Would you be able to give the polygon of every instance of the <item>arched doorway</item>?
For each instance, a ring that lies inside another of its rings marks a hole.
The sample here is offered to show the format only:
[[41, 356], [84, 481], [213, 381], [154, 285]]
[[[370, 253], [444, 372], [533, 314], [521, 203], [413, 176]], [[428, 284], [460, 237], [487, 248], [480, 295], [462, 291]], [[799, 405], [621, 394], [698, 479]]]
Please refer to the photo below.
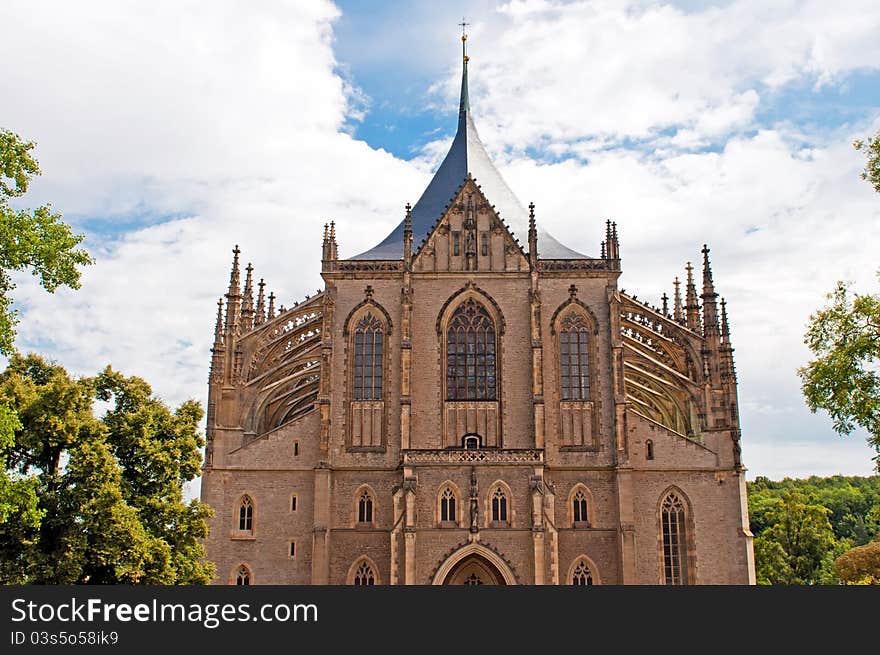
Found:
[[489, 548], [476, 543], [471, 543], [461, 548], [446, 559], [438, 568], [432, 580], [432, 584], [439, 585], [516, 585], [517, 581], [511, 569], [500, 555]]
[[504, 585], [505, 581], [499, 571], [490, 562], [480, 555], [470, 555], [456, 564], [446, 577], [443, 583], [445, 585]]

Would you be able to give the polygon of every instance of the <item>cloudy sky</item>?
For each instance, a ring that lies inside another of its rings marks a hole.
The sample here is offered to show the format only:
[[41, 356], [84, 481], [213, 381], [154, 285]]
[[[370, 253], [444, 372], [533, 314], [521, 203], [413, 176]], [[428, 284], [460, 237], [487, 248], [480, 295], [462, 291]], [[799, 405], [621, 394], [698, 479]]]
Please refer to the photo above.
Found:
[[463, 14], [470, 23], [471, 103], [483, 140], [522, 202], [534, 201], [546, 229], [580, 252], [597, 254], [606, 217], [618, 221], [623, 262], [622, 287], [655, 305], [706, 242], [711, 248], [717, 289], [728, 300], [740, 385], [744, 461], [750, 478], [872, 473], [872, 458], [863, 433], [839, 438], [825, 414], [811, 415], [801, 398], [796, 371], [810, 356], [801, 339], [809, 316], [841, 277], [865, 291], [877, 289], [880, 198], [858, 175], [864, 161], [850, 143], [880, 128], [880, 9], [875, 0], [700, 2], [494, 0], [419, 2], [338, 0], [170, 2], [5, 0], [1, 6], [0, 124], [35, 142], [43, 174], [23, 201], [28, 207], [50, 201], [85, 238], [98, 262], [84, 272], [82, 290], [47, 294], [21, 275], [15, 300], [23, 318], [17, 347], [47, 353], [76, 374], [93, 374], [106, 364], [144, 377], [171, 404], [192, 396], [204, 403], [216, 300], [224, 292], [234, 243], [286, 305], [318, 289], [322, 224], [335, 219], [343, 258], [372, 247], [401, 219], [403, 204], [416, 201], [454, 133], [460, 60], [459, 27]]

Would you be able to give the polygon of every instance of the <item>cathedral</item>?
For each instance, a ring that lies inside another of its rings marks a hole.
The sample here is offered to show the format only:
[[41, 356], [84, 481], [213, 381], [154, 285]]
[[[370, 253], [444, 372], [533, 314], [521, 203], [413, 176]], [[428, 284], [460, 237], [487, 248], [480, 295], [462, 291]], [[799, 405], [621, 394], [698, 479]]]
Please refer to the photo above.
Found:
[[524, 207], [494, 167], [476, 130], [468, 95], [468, 59], [463, 35], [463, 68], [457, 131], [445, 159], [414, 206], [407, 205], [400, 224], [376, 247], [341, 258], [334, 224], [325, 225], [322, 250], [323, 290], [302, 301], [278, 308], [249, 263], [242, 274], [236, 245], [228, 291], [218, 307], [210, 371], [202, 500], [213, 508], [206, 557], [217, 565], [216, 584], [442, 585], [755, 584], [754, 561], [741, 450], [736, 376], [725, 302], [715, 291], [708, 248], [703, 246], [700, 292], [688, 262], [683, 293], [676, 277], [671, 300], [664, 293], [661, 307], [650, 306], [617, 288], [622, 262], [617, 225], [606, 221], [598, 257], [578, 253], [544, 230], [534, 204]]

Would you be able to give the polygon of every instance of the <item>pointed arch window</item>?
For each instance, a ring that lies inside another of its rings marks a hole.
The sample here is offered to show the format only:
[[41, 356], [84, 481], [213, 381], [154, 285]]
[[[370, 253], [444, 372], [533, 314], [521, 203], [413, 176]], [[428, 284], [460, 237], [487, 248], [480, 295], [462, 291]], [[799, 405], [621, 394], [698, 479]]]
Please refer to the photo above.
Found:
[[492, 521], [504, 523], [508, 521], [508, 503], [507, 496], [504, 489], [498, 486], [493, 493], [491, 501], [491, 507]]
[[447, 357], [446, 392], [448, 400], [485, 401], [496, 400], [497, 389], [496, 380], [496, 330], [494, 321], [485, 308], [471, 297], [462, 303], [454, 312], [447, 329]]
[[572, 572], [571, 584], [574, 586], [592, 586], [594, 583], [592, 573], [588, 565], [585, 561], [581, 560], [576, 565]]
[[373, 520], [373, 500], [369, 491], [363, 491], [358, 500], [358, 524], [372, 524]]
[[372, 568], [368, 562], [364, 561], [356, 568], [353, 578], [353, 584], [356, 586], [375, 586], [376, 576]]
[[582, 490], [578, 490], [574, 495], [572, 500], [573, 504], [572, 510], [573, 512], [573, 520], [575, 524], [582, 524], [588, 522], [588, 503], [586, 493]]
[[456, 498], [455, 494], [451, 488], [448, 487], [441, 493], [440, 506], [441, 521], [447, 522], [454, 522], [457, 520], [456, 507]]
[[245, 532], [253, 532], [253, 503], [249, 496], [243, 496], [239, 504], [238, 525], [238, 530]]
[[372, 313], [366, 313], [355, 327], [354, 336], [354, 372], [353, 376], [354, 400], [381, 400], [383, 384], [383, 342], [384, 332], [382, 324]]
[[590, 399], [589, 342], [589, 325], [579, 312], [572, 311], [562, 318], [560, 329], [560, 359], [561, 389], [562, 399], [569, 401], [586, 401]]
[[251, 582], [251, 577], [249, 569], [245, 565], [241, 565], [238, 569], [236, 573], [236, 580], [235, 584], [238, 586], [249, 586]]
[[688, 570], [686, 538], [686, 516], [685, 507], [680, 497], [671, 491], [663, 500], [661, 504], [661, 526], [663, 549], [663, 563], [664, 583], [668, 585], [681, 585], [688, 584], [687, 574]]

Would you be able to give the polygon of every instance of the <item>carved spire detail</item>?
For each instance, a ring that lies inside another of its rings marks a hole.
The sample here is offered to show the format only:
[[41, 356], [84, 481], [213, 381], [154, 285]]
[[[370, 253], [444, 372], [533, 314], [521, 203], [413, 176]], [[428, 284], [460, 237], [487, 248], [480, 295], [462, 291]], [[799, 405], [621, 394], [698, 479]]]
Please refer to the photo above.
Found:
[[529, 227], [528, 232], [529, 258], [532, 269], [536, 269], [537, 265], [538, 252], [537, 243], [537, 235], [535, 213], [535, 206], [532, 201], [529, 205]]
[[264, 290], [265, 286], [266, 286], [263, 278], [261, 278], [258, 284], [258, 294], [256, 306], [255, 321], [255, 325], [262, 325], [266, 320], [266, 314]]
[[693, 278], [693, 267], [689, 261], [686, 265], [687, 276], [685, 313], [686, 311], [686, 324], [688, 328], [696, 332], [701, 333], [701, 322], [699, 302]]
[[406, 265], [410, 265], [412, 258], [413, 236], [412, 229], [411, 206], [408, 202], [405, 207], [405, 211], [403, 243], [403, 258]]
[[680, 323], [683, 321], [682, 310], [682, 298], [680, 288], [680, 282], [678, 277], [676, 276], [673, 283], [674, 287], [674, 300], [673, 319]]
[[702, 250], [703, 258], [703, 290], [701, 296], [703, 303], [703, 318], [704, 336], [709, 337], [718, 337], [718, 316], [716, 302], [718, 295], [715, 291], [712, 275], [711, 264], [709, 258], [709, 249], [705, 243]]
[[234, 255], [229, 287], [226, 297], [227, 299], [225, 329], [226, 334], [234, 334], [238, 332], [240, 328], [240, 310], [241, 302], [240, 281], [239, 258], [240, 250], [237, 244], [233, 250]]
[[223, 318], [223, 297], [218, 299], [217, 319], [216, 317], [214, 341], [212, 349], [212, 356], [209, 380], [215, 382], [222, 380], [225, 348], [224, 341]]
[[246, 268], [246, 276], [243, 297], [242, 310], [241, 314], [242, 328], [245, 332], [250, 331], [254, 325], [254, 301], [252, 280], [253, 266], [249, 262]]

